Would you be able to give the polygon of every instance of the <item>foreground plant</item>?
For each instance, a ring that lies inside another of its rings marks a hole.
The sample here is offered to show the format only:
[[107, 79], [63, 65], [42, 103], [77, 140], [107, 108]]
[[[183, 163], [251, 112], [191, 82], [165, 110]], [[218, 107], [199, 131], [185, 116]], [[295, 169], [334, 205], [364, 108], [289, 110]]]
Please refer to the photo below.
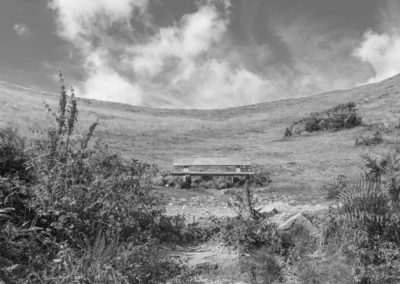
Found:
[[60, 98], [57, 112], [53, 112], [49, 106], [45, 106], [55, 120], [43, 137], [32, 142], [33, 148], [27, 151], [16, 134], [11, 131], [0, 131], [0, 157], [8, 157], [0, 160], [0, 245], [0, 277], [8, 282], [65, 283], [161, 283], [182, 274], [184, 267], [179, 260], [158, 254], [160, 248], [158, 235], [160, 223], [164, 210], [162, 201], [152, 193], [152, 180], [157, 171], [155, 166], [135, 160], [126, 161], [100, 143], [91, 141], [98, 122], [93, 123], [83, 137], [76, 135], [78, 116], [78, 105], [72, 88], [69, 97], [60, 74]]
[[340, 242], [340, 250], [353, 262], [354, 274], [358, 283], [400, 283], [400, 206], [399, 202], [400, 184], [399, 176], [400, 172], [398, 153], [393, 153], [378, 160], [366, 157], [366, 174], [364, 180], [347, 184], [344, 190], [339, 193], [337, 210], [331, 212], [325, 231], [326, 242]]

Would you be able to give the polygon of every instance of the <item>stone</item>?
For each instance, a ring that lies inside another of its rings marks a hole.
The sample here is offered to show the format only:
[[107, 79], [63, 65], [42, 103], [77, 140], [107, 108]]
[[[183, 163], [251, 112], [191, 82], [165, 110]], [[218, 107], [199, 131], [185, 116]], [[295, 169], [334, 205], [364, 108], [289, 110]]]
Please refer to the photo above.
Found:
[[298, 213], [284, 222], [280, 225], [279, 225], [278, 229], [284, 232], [289, 232], [295, 230], [302, 229], [308, 232], [312, 235], [313, 235], [317, 234], [318, 230], [311, 222], [310, 220], [309, 220], [300, 213]]
[[270, 211], [265, 211], [261, 210], [259, 211], [262, 216], [266, 218], [268, 218], [272, 217], [277, 214], [279, 213], [277, 209], [275, 208], [274, 208]]

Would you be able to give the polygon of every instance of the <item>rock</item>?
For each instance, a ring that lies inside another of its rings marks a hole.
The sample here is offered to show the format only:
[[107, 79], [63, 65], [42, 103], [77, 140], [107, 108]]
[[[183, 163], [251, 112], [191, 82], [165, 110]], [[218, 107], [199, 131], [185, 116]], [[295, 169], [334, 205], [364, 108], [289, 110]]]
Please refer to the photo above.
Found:
[[312, 235], [313, 235], [317, 234], [318, 230], [309, 220], [300, 213], [298, 213], [277, 227], [282, 231], [285, 232], [290, 232], [294, 230], [302, 229], [308, 232]]
[[261, 210], [259, 211], [262, 216], [266, 218], [268, 218], [272, 217], [277, 214], [279, 213], [277, 209], [275, 208], [274, 208], [270, 211], [265, 211]]
[[277, 214], [280, 212], [275, 208], [271, 210], [271, 213], [276, 214]]

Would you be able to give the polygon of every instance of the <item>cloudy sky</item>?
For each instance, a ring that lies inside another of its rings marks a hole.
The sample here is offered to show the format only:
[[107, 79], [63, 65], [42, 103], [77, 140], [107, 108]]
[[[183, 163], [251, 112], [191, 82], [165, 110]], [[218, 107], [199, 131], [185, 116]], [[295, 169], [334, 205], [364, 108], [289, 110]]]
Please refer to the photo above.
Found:
[[348, 88], [370, 82], [376, 82], [400, 73], [400, 0], [116, 0], [0, 0], [0, 80], [15, 83], [54, 93], [57, 89], [57, 72], [61, 69], [68, 84], [77, 88], [78, 96], [145, 106], [179, 108], [221, 108], [269, 101], [292, 97], [304, 96], [331, 90]]

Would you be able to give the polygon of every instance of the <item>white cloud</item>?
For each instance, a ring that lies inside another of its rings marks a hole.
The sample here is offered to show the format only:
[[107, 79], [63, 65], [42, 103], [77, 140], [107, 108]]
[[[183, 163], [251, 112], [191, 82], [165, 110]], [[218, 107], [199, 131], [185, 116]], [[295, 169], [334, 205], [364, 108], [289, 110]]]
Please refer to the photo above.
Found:
[[158, 33], [148, 42], [144, 44], [135, 46], [131, 49], [132, 65], [135, 71], [143, 75], [147, 75], [151, 77], [159, 74], [170, 60], [178, 60], [179, 73], [188, 78], [195, 70], [195, 60], [200, 56], [210, 50], [213, 44], [220, 41], [226, 29], [226, 20], [220, 17], [216, 9], [211, 6], [206, 6], [199, 9], [196, 13], [184, 16], [179, 26], [174, 26], [160, 29]]
[[[222, 60], [213, 59], [212, 52], [221, 43], [226, 35], [229, 11], [229, 1], [205, 1], [195, 13], [184, 15], [179, 22], [171, 26], [159, 28], [152, 27], [155, 31], [153, 35], [144, 39], [136, 37], [134, 28], [130, 25], [130, 18], [137, 15], [146, 19], [147, 2], [143, 0], [92, 1], [68, 0], [52, 0], [48, 6], [56, 12], [59, 35], [71, 43], [82, 55], [82, 65], [85, 69], [87, 77], [80, 88], [84, 97], [128, 103], [137, 105], [150, 103], [154, 106], [165, 106], [174, 107], [180, 101], [179, 107], [212, 108], [233, 106], [259, 102], [269, 83], [259, 76], [241, 67], [234, 67]], [[108, 33], [111, 28], [117, 28], [118, 33]], [[224, 7], [222, 12], [214, 4], [218, 3]], [[152, 91], [146, 92], [145, 90], [159, 90], [158, 95]], [[115, 35], [125, 35], [124, 41]]]
[[212, 55], [214, 50], [219, 48], [226, 35], [228, 20], [212, 5], [207, 5], [199, 8], [197, 12], [184, 16], [178, 24], [170, 27], [162, 28], [151, 38], [146, 43], [132, 47], [126, 57], [126, 62], [130, 62], [140, 79], [154, 81], [165, 81], [165, 86], [168, 91], [166, 95], [174, 97], [178, 96], [183, 103], [180, 107], [211, 108], [221, 108], [256, 103], [266, 99], [266, 94], [273, 91], [272, 83], [258, 75], [240, 66], [233, 66], [223, 59], [217, 60]]
[[275, 85], [272, 81], [268, 81], [260, 76], [243, 68], [235, 68], [231, 66], [226, 62], [223, 62], [212, 59], [204, 63], [196, 68], [196, 72], [186, 79], [180, 79], [168, 85], [170, 91], [181, 96], [184, 101], [199, 108], [219, 108], [236, 106], [257, 103], [266, 99], [266, 94], [270, 94], [276, 91]]
[[398, 16], [400, 12], [400, 3], [397, 1], [392, 1], [388, 0], [381, 14], [381, 28], [382, 32], [379, 33], [371, 30], [369, 30], [364, 33], [363, 40], [360, 44], [354, 51], [354, 55], [366, 63], [367, 63], [374, 69], [375, 75], [369, 78], [366, 83], [373, 83], [383, 80], [400, 73], [400, 20]]
[[123, 23], [129, 25], [129, 20], [132, 14], [133, 10], [137, 9], [141, 10], [145, 10], [147, 5], [147, 0], [115, 0], [111, 1], [107, 0], [85, 1], [77, 0], [52, 0], [48, 3], [50, 8], [56, 11], [60, 35], [71, 41], [84, 36], [93, 36], [93, 32], [98, 29], [110, 27], [113, 24], [117, 22]]
[[[232, 49], [228, 31], [230, 22], [230, 0], [203, 0], [196, 11], [185, 15], [171, 26], [157, 27], [152, 23], [146, 0], [102, 0], [92, 1], [70, 0], [52, 0], [48, 6], [55, 11], [59, 35], [70, 43], [81, 55], [80, 62], [86, 73], [86, 78], [79, 88], [85, 97], [127, 103], [135, 105], [148, 105], [156, 107], [206, 108], [221, 108], [262, 102], [291, 97], [302, 96], [333, 89], [351, 87], [358, 75], [347, 76], [342, 74], [357, 74], [360, 63], [356, 58], [348, 59], [355, 45], [353, 34], [327, 33], [325, 27], [304, 19], [295, 19], [284, 25], [274, 23], [276, 34], [288, 48], [291, 58], [287, 58], [287, 62], [275, 64], [273, 61], [274, 51], [268, 43], [258, 46]], [[143, 23], [146, 31], [139, 33], [132, 24], [132, 19]], [[255, 71], [247, 62], [261, 61], [263, 66]]]
[[110, 101], [116, 101], [116, 97], [118, 102], [130, 104], [135, 105], [141, 105], [143, 93], [142, 89], [138, 86], [129, 82], [129, 80], [123, 77], [113, 70], [111, 69], [105, 69], [103, 70], [97, 70], [91, 74], [85, 82], [83, 87], [84, 89], [85, 97], [99, 100]]
[[27, 25], [20, 23], [15, 23], [13, 27], [15, 33], [19, 36], [23, 38], [28, 38], [32, 36], [33, 35], [30, 29]]
[[71, 43], [82, 54], [82, 64], [87, 73], [87, 77], [82, 87], [84, 97], [127, 103], [136, 105], [141, 104], [143, 94], [139, 86], [124, 76], [112, 65], [112, 52], [113, 48], [120, 49], [118, 40], [115, 40], [108, 34], [110, 29], [118, 25], [119, 30], [130, 32], [132, 31], [129, 20], [133, 13], [137, 11], [142, 14], [146, 8], [147, 0], [115, 0], [111, 1], [105, 0], [88, 1], [74, 0], [53, 0], [49, 2], [49, 7], [56, 12], [56, 19], [58, 26], [58, 34], [63, 38]]
[[368, 30], [364, 35], [364, 39], [360, 46], [355, 50], [354, 54], [364, 62], [369, 63], [373, 68], [376, 74], [368, 80], [367, 83], [377, 82], [400, 73], [400, 36], [397, 34], [389, 34], [385, 33], [379, 34]]

